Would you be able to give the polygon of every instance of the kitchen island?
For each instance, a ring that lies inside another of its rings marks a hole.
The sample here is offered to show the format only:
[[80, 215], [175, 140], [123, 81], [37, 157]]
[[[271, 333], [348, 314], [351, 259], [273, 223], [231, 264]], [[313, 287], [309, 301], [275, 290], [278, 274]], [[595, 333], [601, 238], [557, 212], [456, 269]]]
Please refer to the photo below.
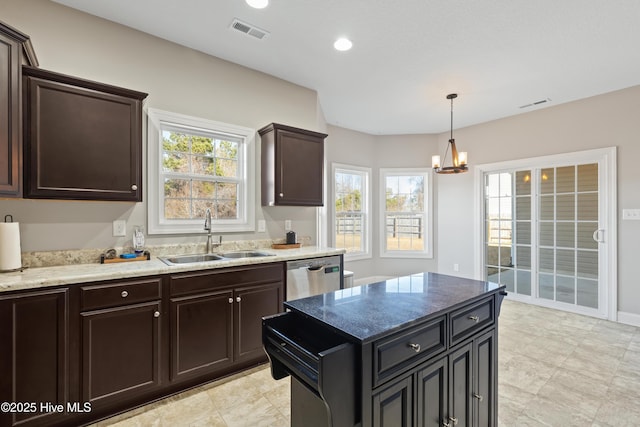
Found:
[[291, 374], [291, 426], [497, 426], [497, 335], [498, 317], [505, 287], [493, 283], [425, 272], [360, 287], [350, 288], [285, 303], [288, 312], [263, 319], [263, 342], [271, 363], [272, 376], [278, 380]]

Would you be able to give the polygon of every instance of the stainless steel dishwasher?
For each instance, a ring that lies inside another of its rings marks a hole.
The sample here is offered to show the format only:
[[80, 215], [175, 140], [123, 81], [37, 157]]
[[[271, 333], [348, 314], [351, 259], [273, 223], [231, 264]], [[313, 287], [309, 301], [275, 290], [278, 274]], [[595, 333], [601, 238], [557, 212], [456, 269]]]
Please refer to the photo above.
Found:
[[293, 300], [337, 290], [341, 288], [342, 274], [341, 256], [330, 256], [328, 257], [306, 259], [287, 262], [287, 291], [286, 289], [287, 300]]

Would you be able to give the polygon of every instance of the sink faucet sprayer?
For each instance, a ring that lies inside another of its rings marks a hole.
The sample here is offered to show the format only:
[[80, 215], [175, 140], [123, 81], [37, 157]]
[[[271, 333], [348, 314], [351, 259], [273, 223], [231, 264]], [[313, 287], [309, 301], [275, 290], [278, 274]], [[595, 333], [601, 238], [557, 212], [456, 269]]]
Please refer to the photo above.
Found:
[[212, 236], [211, 231], [212, 233], [211, 220], [211, 212], [210, 208], [206, 208], [205, 217], [204, 229], [207, 233], [206, 254], [210, 253], [213, 246], [217, 247], [221, 245], [222, 237], [223, 236], [219, 236], [217, 243], [212, 243]]

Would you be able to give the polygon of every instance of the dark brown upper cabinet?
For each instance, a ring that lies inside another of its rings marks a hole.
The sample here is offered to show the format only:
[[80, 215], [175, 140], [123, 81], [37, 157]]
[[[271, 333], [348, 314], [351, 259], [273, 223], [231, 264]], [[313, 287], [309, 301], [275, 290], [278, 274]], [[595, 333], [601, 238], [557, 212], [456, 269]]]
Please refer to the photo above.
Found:
[[22, 110], [20, 69], [22, 64], [37, 66], [37, 61], [28, 36], [0, 21], [0, 197], [20, 197], [22, 193]]
[[272, 123], [259, 130], [262, 142], [261, 147], [262, 202], [262, 206], [323, 206], [323, 201], [324, 141], [326, 134], [306, 130], [280, 124]]
[[25, 164], [24, 169], [24, 198], [125, 201], [142, 202], [142, 103], [147, 94], [131, 90], [86, 80], [31, 67], [23, 67]]

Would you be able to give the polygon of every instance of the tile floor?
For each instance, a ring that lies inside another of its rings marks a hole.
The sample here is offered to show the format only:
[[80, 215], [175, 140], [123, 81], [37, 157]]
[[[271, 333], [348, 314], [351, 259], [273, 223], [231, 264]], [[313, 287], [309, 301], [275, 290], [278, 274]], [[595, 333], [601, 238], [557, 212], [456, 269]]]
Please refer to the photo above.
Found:
[[[499, 330], [499, 426], [580, 426], [603, 427], [640, 426], [640, 328], [515, 302], [506, 300], [502, 307]], [[289, 380], [273, 381], [266, 365], [226, 379], [181, 394], [99, 423], [94, 427], [145, 427], [149, 426], [222, 427], [255, 427], [264, 426], [283, 427], [289, 425]]]

